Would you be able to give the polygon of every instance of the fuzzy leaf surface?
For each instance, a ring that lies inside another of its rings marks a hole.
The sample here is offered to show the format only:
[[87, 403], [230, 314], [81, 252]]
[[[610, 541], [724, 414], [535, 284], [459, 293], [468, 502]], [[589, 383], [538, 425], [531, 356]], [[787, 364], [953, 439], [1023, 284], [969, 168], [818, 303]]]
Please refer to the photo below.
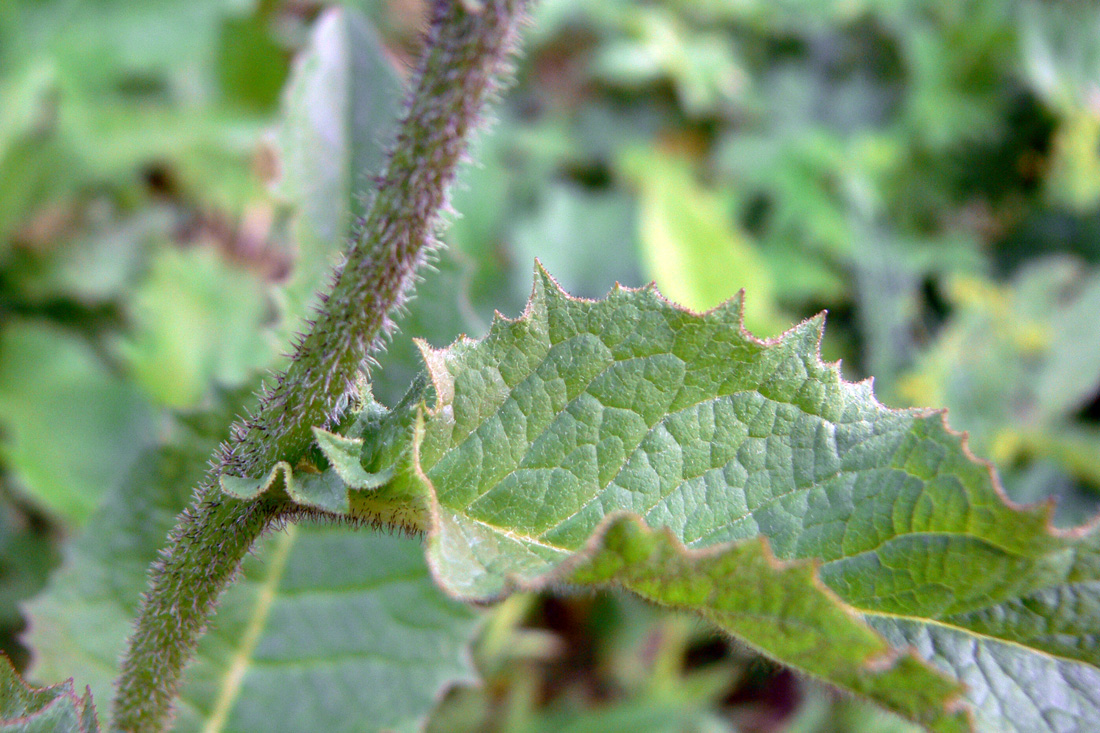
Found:
[[[423, 349], [432, 387], [411, 394], [388, 414], [371, 403], [343, 441], [324, 440], [321, 449], [348, 480], [347, 452], [359, 450], [365, 477], [393, 470], [394, 478], [378, 489], [376, 480], [350, 485], [347, 511], [429, 531], [428, 559], [438, 582], [456, 597], [486, 601], [518, 588], [560, 583], [620, 585], [664, 605], [695, 610], [776, 659], [875, 700], [935, 730], [967, 729], [966, 717], [950, 713], [956, 686], [927, 666], [966, 686], [966, 705], [979, 730], [1058, 731], [1085, 729], [1100, 722], [1100, 552], [1093, 528], [1063, 534], [1049, 529], [1050, 507], [1019, 508], [1006, 502], [988, 465], [976, 461], [938, 411], [888, 410], [875, 400], [869, 383], [849, 384], [817, 355], [823, 321], [813, 318], [776, 340], [761, 342], [742, 330], [740, 303], [732, 302], [700, 316], [671, 305], [652, 290], [614, 290], [604, 302], [571, 299], [542, 271], [526, 313], [515, 322], [499, 318], [483, 341], [461, 340], [445, 350]], [[319, 491], [305, 502], [323, 510], [328, 496]], [[313, 480], [330, 490], [335, 467]]]

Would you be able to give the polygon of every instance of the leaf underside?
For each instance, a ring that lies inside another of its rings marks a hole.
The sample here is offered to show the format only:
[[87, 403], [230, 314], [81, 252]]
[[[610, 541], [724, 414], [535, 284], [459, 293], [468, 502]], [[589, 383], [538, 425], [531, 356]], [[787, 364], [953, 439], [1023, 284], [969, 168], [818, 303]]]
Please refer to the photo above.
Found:
[[528, 309], [519, 320], [496, 319], [485, 340], [461, 340], [441, 351], [421, 346], [428, 374], [391, 412], [370, 401], [341, 437], [318, 430], [317, 470], [222, 483], [239, 497], [292, 487], [295, 501], [320, 510], [429, 531], [427, 558], [438, 583], [456, 598], [487, 602], [515, 589], [565, 585], [619, 585], [660, 604], [697, 611], [723, 629], [784, 663], [878, 702], [934, 730], [1074, 731], [1100, 722], [1100, 557], [1097, 531], [1056, 532], [1049, 527], [1050, 506], [1014, 507], [1005, 500], [988, 465], [975, 460], [940, 412], [887, 409], [875, 401], [870, 382], [849, 384], [817, 355], [823, 320], [812, 318], [775, 340], [759, 341], [743, 330], [739, 299], [699, 316], [666, 302], [654, 289], [616, 289], [602, 302], [570, 298], [540, 267]]

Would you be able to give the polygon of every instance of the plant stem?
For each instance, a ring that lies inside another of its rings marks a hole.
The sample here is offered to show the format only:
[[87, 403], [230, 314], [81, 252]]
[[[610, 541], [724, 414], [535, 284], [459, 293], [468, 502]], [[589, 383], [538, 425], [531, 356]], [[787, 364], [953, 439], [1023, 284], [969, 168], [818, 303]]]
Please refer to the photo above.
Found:
[[247, 502], [222, 495], [216, 484], [220, 474], [260, 476], [281, 459], [294, 465], [311, 445], [311, 426], [330, 423], [337, 400], [351, 390], [365, 359], [393, 327], [390, 312], [404, 301], [419, 266], [435, 246], [440, 213], [446, 206], [449, 186], [487, 100], [503, 77], [527, 0], [435, 0], [431, 28], [417, 78], [374, 201], [350, 241], [347, 256], [308, 335], [300, 340], [288, 369], [262, 397], [256, 415], [238, 426], [215, 458], [215, 465], [190, 507], [182, 513], [153, 572], [122, 665], [114, 707], [114, 728], [135, 733], [166, 729], [182, 675], [216, 603], [257, 538], [290, 509], [281, 499], [266, 494]]

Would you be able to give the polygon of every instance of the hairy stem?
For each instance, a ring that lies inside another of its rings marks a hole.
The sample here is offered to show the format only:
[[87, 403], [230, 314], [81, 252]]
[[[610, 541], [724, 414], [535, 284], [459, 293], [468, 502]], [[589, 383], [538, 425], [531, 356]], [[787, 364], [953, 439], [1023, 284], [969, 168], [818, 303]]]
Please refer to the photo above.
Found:
[[114, 708], [114, 728], [142, 733], [166, 729], [185, 667], [217, 601], [256, 539], [289, 508], [281, 500], [268, 496], [242, 502], [222, 495], [216, 485], [219, 474], [259, 476], [281, 459], [295, 465], [311, 444], [311, 427], [331, 422], [335, 404], [352, 388], [365, 359], [392, 328], [391, 311], [402, 303], [425, 256], [435, 247], [439, 215], [447, 204], [447, 190], [484, 106], [504, 73], [527, 0], [438, 0], [433, 5], [431, 29], [414, 88], [373, 203], [350, 242], [348, 253], [307, 336], [301, 339], [288, 368], [262, 397], [257, 414], [235, 428], [232, 439], [221, 448], [208, 480], [198, 489], [193, 504], [180, 515], [152, 575], [122, 666]]

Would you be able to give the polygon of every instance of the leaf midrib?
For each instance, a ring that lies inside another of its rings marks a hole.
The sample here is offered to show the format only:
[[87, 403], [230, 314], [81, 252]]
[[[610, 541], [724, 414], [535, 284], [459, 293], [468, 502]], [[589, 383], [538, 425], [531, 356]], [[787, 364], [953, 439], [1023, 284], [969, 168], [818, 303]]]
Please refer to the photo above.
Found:
[[278, 593], [278, 587], [283, 578], [291, 551], [298, 535], [296, 525], [289, 524], [273, 545], [268, 561], [268, 571], [256, 592], [253, 609], [236, 651], [230, 658], [209, 717], [202, 729], [202, 733], [220, 733], [224, 728], [240, 694], [245, 676], [253, 661], [253, 656], [266, 626], [267, 620]]

